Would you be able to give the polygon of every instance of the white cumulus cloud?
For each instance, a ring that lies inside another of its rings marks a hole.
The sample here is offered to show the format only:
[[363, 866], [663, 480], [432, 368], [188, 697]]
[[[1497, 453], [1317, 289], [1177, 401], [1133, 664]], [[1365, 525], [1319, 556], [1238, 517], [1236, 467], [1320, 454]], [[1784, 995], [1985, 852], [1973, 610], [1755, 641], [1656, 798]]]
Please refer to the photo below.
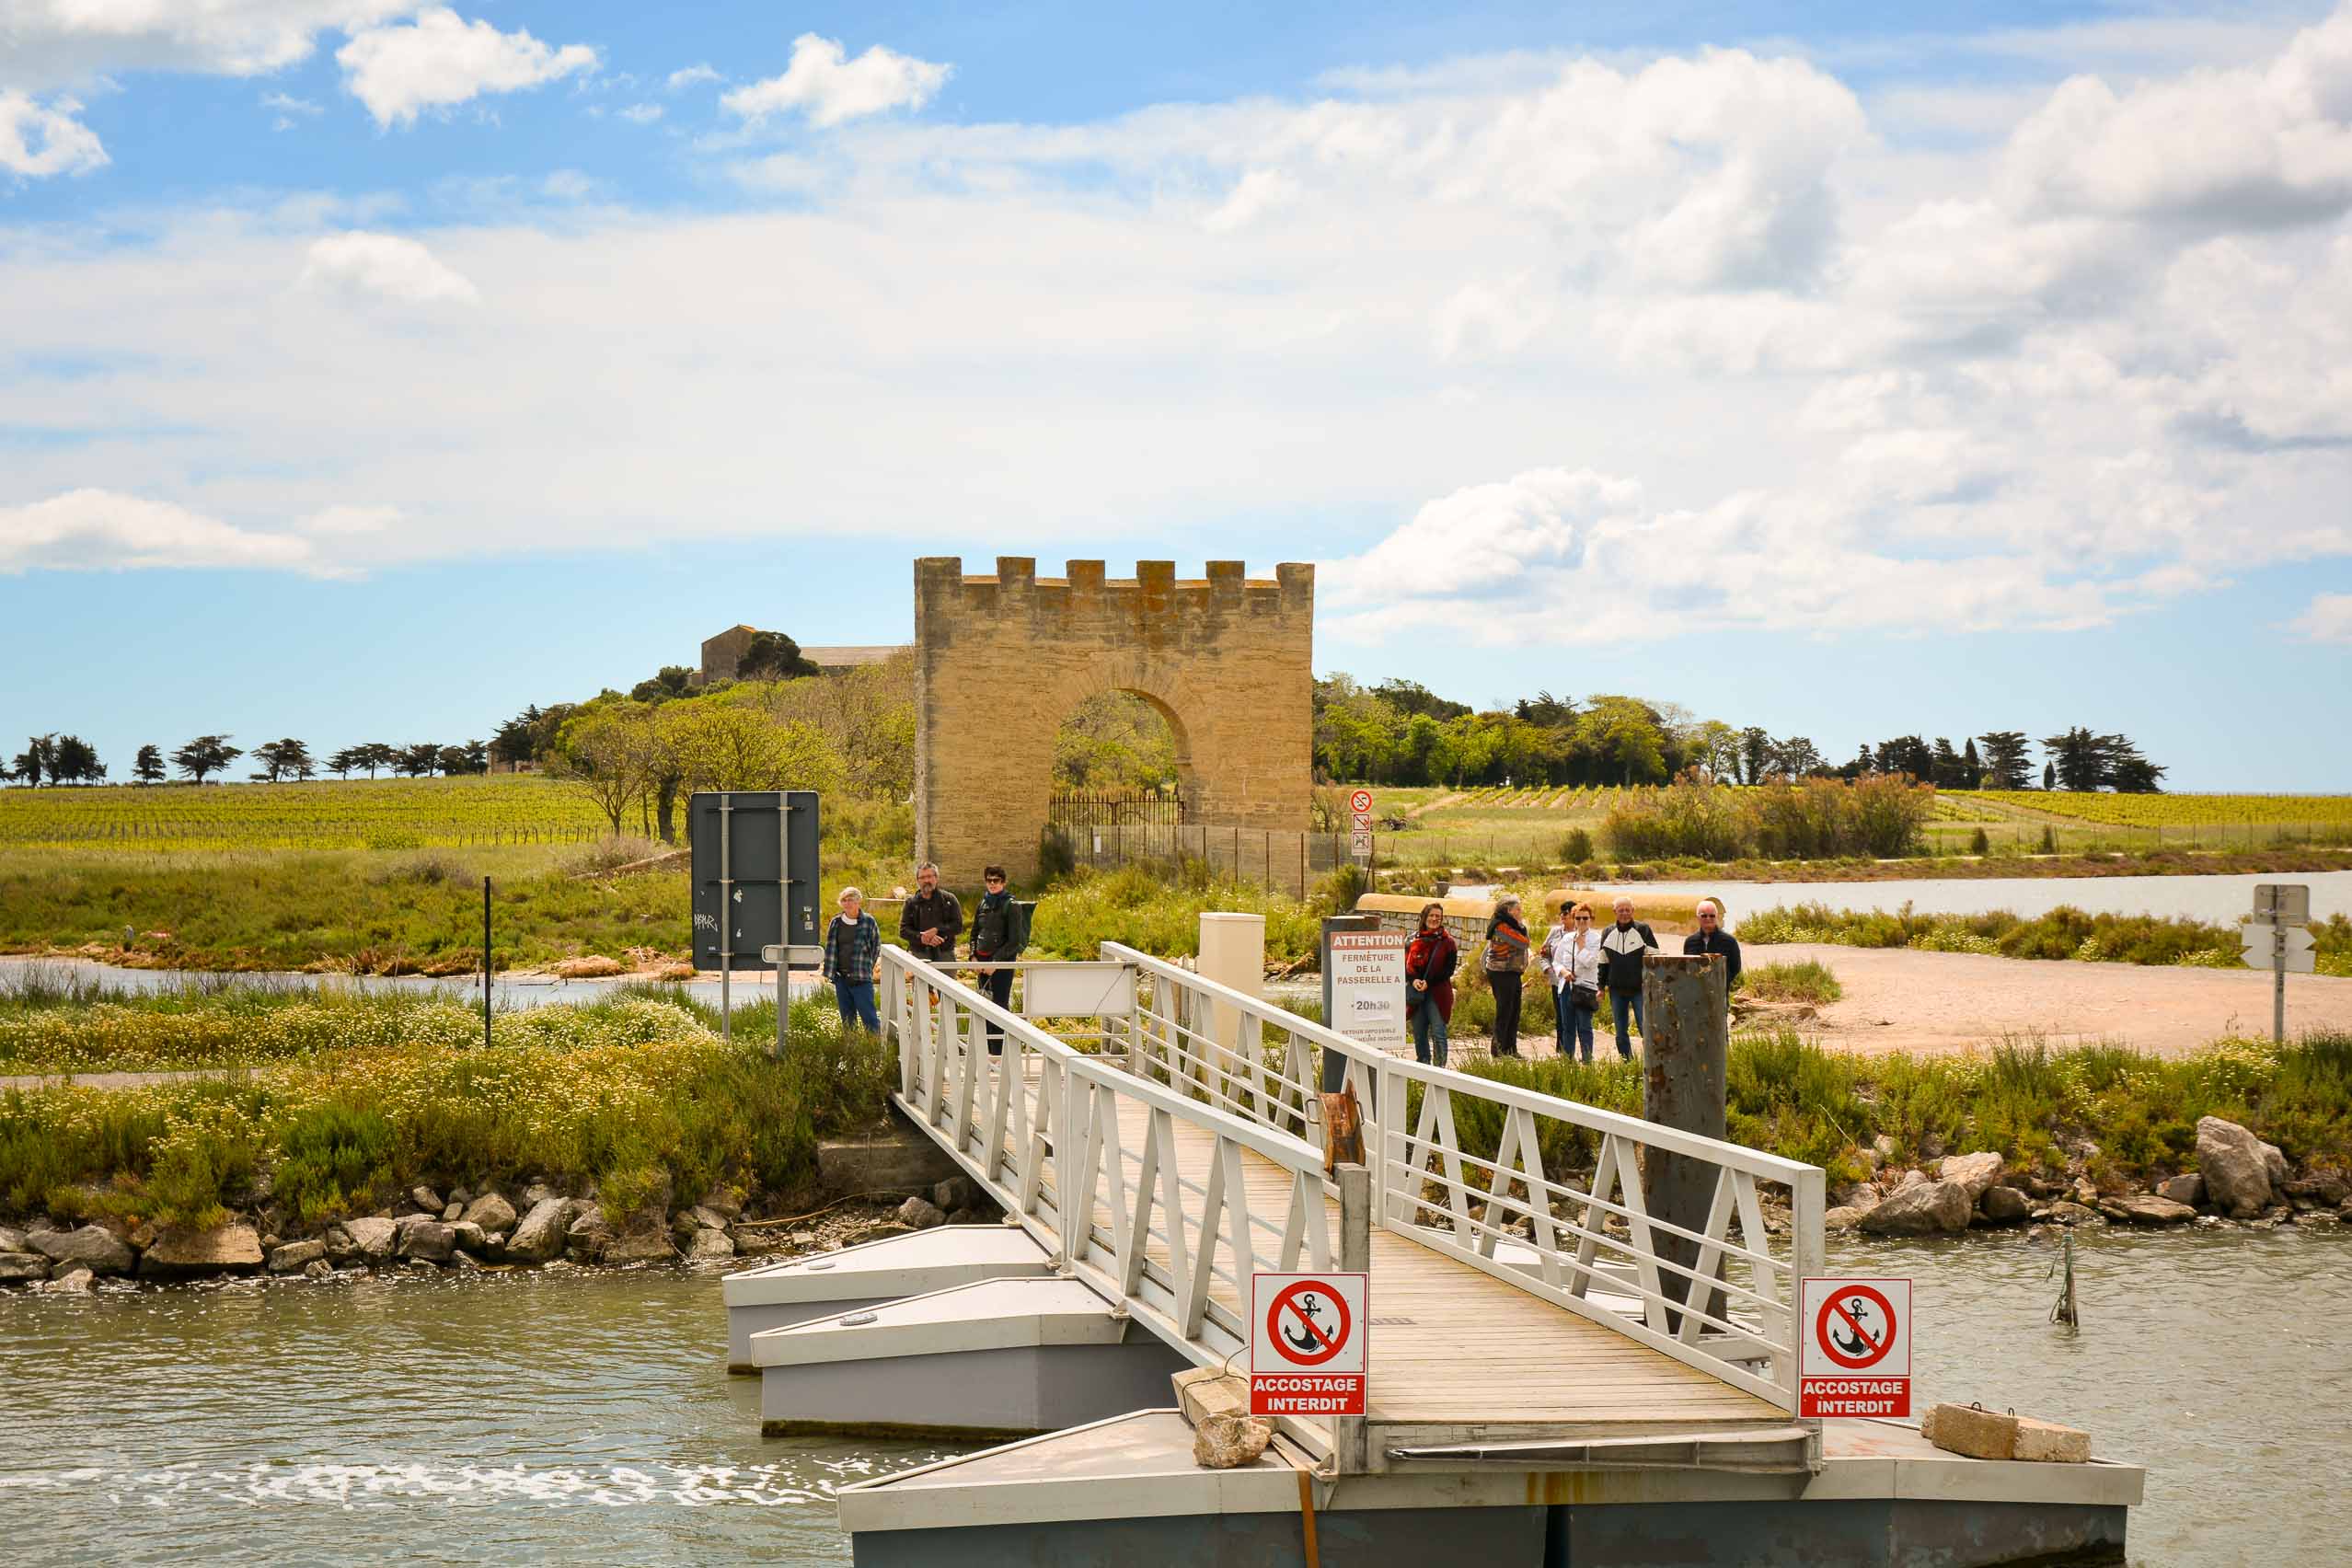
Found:
[[57, 98], [45, 106], [22, 92], [0, 88], [0, 170], [29, 179], [86, 173], [110, 162], [98, 137], [75, 118], [81, 105], [70, 98]]
[[7, 0], [0, 7], [0, 54], [11, 80], [19, 83], [66, 81], [105, 71], [162, 70], [246, 76], [267, 74], [306, 59], [323, 30], [354, 31], [418, 11], [428, 0]]
[[420, 14], [413, 25], [380, 27], [359, 32], [336, 54], [349, 90], [363, 102], [380, 126], [412, 124], [421, 112], [460, 105], [486, 93], [505, 93], [535, 87], [576, 73], [593, 71], [599, 62], [596, 49], [581, 43], [554, 48], [521, 29], [506, 34], [486, 21], [467, 21], [444, 6]]
[[647, 102], [641, 102], [624, 107], [617, 111], [619, 117], [637, 124], [650, 124], [662, 119], [665, 111], [662, 105]]
[[403, 236], [355, 230], [321, 237], [311, 244], [299, 282], [310, 286], [326, 286], [406, 303], [478, 303], [478, 292], [470, 281], [435, 258], [423, 244]]
[[674, 71], [664, 79], [668, 90], [675, 92], [701, 83], [725, 81], [724, 75], [708, 63], [699, 63]]
[[18, 574], [29, 570], [116, 570], [155, 568], [224, 568], [308, 570], [314, 567], [312, 546], [300, 537], [240, 528], [173, 504], [87, 487], [23, 506], [0, 506], [0, 573]]
[[2290, 624], [2290, 628], [2304, 637], [2319, 642], [2352, 645], [2352, 594], [2323, 594], [2314, 595], [2304, 614]]
[[952, 73], [949, 64], [926, 62], [875, 44], [851, 60], [840, 42], [811, 33], [797, 37], [786, 72], [725, 94], [721, 102], [728, 111], [755, 121], [772, 114], [797, 110], [813, 125], [826, 127], [894, 109], [919, 109], [934, 96]]

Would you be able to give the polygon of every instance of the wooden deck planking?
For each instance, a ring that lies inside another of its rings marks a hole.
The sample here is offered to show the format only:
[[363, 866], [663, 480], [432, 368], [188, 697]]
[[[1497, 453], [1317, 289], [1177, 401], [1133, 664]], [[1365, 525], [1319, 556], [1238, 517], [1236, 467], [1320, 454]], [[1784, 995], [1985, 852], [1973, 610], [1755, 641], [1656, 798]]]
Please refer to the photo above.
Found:
[[[1535, 1432], [1584, 1435], [1781, 1425], [1790, 1419], [1779, 1407], [1395, 1232], [1377, 1228], [1371, 1235], [1370, 1419], [1376, 1423], [1427, 1428], [1528, 1428]], [[1288, 1211], [1291, 1176], [1268, 1159], [1243, 1153], [1250, 1215], [1279, 1227]], [[1179, 1171], [1186, 1182], [1205, 1189], [1214, 1135], [1180, 1121], [1175, 1124]], [[1130, 1168], [1147, 1136], [1149, 1109], [1138, 1101], [1121, 1099], [1121, 1145]], [[1246, 1274], [1238, 1285], [1217, 1277], [1211, 1297], [1239, 1319], [1248, 1315]], [[1159, 1269], [1170, 1266], [1166, 1243], [1154, 1239], [1148, 1252]], [[1113, 1216], [1099, 1197], [1092, 1218], [1107, 1234]], [[1205, 1199], [1188, 1189], [1182, 1197], [1195, 1222]], [[1334, 1247], [1340, 1231], [1337, 1205], [1324, 1200]], [[990, 1084], [975, 1095], [975, 1119], [984, 1123]]]

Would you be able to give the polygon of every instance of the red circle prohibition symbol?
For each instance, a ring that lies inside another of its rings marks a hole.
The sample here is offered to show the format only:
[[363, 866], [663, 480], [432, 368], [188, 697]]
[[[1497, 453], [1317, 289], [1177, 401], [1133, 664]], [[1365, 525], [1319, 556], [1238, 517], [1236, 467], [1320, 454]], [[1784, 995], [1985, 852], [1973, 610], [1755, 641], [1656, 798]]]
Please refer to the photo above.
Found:
[[1373, 797], [1369, 791], [1358, 790], [1351, 797], [1351, 809], [1355, 812], [1367, 812], [1371, 809]]
[[[1888, 1355], [1898, 1333], [1896, 1314], [1886, 1297], [1868, 1286], [1855, 1285], [1842, 1287], [1825, 1299], [1816, 1318], [1816, 1339], [1824, 1354], [1842, 1367], [1857, 1370], [1873, 1366]], [[1887, 1326], [1883, 1338], [1867, 1353], [1857, 1355], [1842, 1353], [1832, 1337], [1833, 1320], [1841, 1320], [1861, 1339], [1869, 1343], [1870, 1336], [1839, 1304], [1849, 1297], [1857, 1297], [1874, 1304]]]
[[[1344, 1298], [1327, 1286], [1314, 1281], [1298, 1281], [1279, 1291], [1267, 1313], [1266, 1329], [1284, 1360], [1304, 1366], [1319, 1366], [1335, 1356], [1346, 1345], [1352, 1327], [1351, 1316]], [[1310, 1293], [1330, 1303], [1340, 1318], [1337, 1333], [1328, 1336], [1306, 1311], [1294, 1305], [1294, 1298]], [[1283, 1332], [1285, 1311], [1305, 1326], [1309, 1336], [1321, 1343], [1319, 1350], [1301, 1353]]]

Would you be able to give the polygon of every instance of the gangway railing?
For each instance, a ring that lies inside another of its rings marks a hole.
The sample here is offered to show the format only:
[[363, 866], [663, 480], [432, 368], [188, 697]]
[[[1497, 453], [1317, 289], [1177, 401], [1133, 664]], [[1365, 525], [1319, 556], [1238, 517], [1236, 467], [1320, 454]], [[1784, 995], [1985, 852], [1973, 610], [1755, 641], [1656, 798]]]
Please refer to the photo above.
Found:
[[[882, 950], [882, 1020], [898, 1050], [900, 1108], [932, 1135], [1071, 1274], [1086, 1279], [1204, 1365], [1225, 1360], [1247, 1345], [1246, 1314], [1253, 1273], [1334, 1266], [1319, 1147], [1299, 1133], [1232, 1113], [1131, 1069], [1134, 1016], [1113, 1014], [1080, 1047], [897, 948]], [[1255, 1154], [1288, 1175], [1283, 1201], [1262, 1209], [1252, 1205], [1243, 1155]], [[1180, 1162], [1179, 1124], [1197, 1135]], [[1002, 1052], [989, 1051], [992, 1028]]]
[[[1126, 1032], [1130, 1071], [1254, 1128], [1323, 1147], [1318, 1052], [1339, 1056], [1363, 1113], [1376, 1223], [1795, 1412], [1798, 1408], [1799, 1281], [1822, 1272], [1826, 1176], [1819, 1168], [1474, 1075], [1401, 1059], [1165, 961], [1106, 941], [1103, 959], [1133, 967], [1138, 978], [1135, 1015]], [[1715, 1171], [1709, 1216], [1697, 1231], [1651, 1214], [1643, 1198], [1643, 1162], [1671, 1154]], [[1761, 1193], [1777, 1187], [1787, 1192], [1787, 1244], [1774, 1248]], [[1492, 1153], [1472, 1152], [1464, 1131], [1493, 1132]], [[1637, 1302], [1631, 1313], [1595, 1298], [1604, 1292]]]

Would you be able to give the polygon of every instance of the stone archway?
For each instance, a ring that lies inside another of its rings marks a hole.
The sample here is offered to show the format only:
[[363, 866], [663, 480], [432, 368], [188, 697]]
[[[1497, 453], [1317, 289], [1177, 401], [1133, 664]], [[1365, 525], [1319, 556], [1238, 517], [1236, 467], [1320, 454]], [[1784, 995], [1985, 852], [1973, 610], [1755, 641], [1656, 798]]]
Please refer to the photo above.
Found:
[[1289, 831], [1307, 827], [1311, 790], [1312, 565], [1283, 563], [1274, 582], [1248, 580], [1242, 562], [1209, 562], [1205, 580], [1176, 580], [1172, 562], [1139, 562], [1135, 580], [1107, 581], [1101, 561], [1069, 561], [1065, 579], [1038, 579], [1032, 558], [998, 558], [994, 577], [965, 577], [960, 558], [924, 558], [916, 562], [917, 836], [918, 857], [938, 860], [951, 884], [972, 883], [983, 863], [1004, 862], [1019, 879], [1033, 876], [1050, 801], [1054, 738], [1064, 718], [1090, 696], [1114, 689], [1145, 698], [1167, 719], [1176, 738], [1190, 820]]

